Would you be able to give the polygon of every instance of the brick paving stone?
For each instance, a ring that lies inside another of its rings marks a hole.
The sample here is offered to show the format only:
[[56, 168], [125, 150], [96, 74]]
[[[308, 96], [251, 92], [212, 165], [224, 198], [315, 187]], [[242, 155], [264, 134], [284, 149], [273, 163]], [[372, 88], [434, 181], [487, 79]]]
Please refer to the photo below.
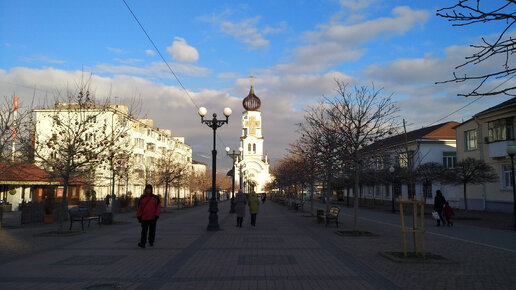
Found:
[[[164, 213], [158, 223], [156, 247], [143, 249], [136, 247], [139, 237], [139, 225], [134, 217], [134, 212], [115, 216], [119, 224], [91, 227], [78, 235], [63, 237], [40, 237], [36, 234], [55, 229], [55, 225], [38, 225], [0, 231], [0, 289], [76, 289], [104, 283], [115, 283], [125, 289], [395, 289], [514, 289], [516, 277], [513, 273], [516, 265], [516, 251], [510, 247], [512, 240], [516, 241], [516, 233], [460, 224], [453, 228], [428, 227], [425, 240], [427, 251], [444, 256], [453, 262], [448, 264], [428, 263], [397, 263], [380, 256], [380, 252], [401, 250], [401, 233], [396, 221], [399, 217], [368, 209], [361, 209], [360, 229], [376, 233], [377, 237], [348, 237], [335, 234], [337, 230], [350, 230], [352, 226], [352, 209], [346, 208], [341, 209], [341, 224], [338, 229], [317, 223], [315, 218], [305, 217], [308, 212], [294, 211], [269, 201], [260, 208], [256, 227], [249, 226], [249, 214], [245, 219], [243, 228], [235, 227], [235, 215], [229, 214], [229, 203], [219, 203], [219, 222], [221, 231], [207, 232], [208, 215], [206, 206]], [[409, 250], [412, 240], [408, 239]]]

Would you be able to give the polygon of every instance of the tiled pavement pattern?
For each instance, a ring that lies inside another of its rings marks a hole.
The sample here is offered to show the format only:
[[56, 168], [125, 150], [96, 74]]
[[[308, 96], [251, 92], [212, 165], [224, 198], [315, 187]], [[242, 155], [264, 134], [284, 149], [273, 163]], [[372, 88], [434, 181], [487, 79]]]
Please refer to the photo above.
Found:
[[0, 289], [393, 289], [516, 289], [516, 232], [461, 226], [458, 222], [454, 228], [437, 228], [427, 220], [426, 250], [448, 258], [452, 263], [397, 263], [381, 256], [380, 252], [402, 250], [398, 215], [361, 210], [360, 229], [374, 233], [375, 237], [348, 237], [335, 234], [337, 230], [351, 230], [352, 209], [342, 208], [340, 228], [318, 224], [315, 219], [300, 211], [293, 211], [268, 200], [260, 209], [256, 228], [249, 225], [249, 215], [244, 219], [244, 228], [236, 228], [236, 215], [229, 215], [229, 203], [219, 203], [219, 220], [221, 231], [207, 233], [208, 214], [206, 206], [164, 213], [159, 221], [155, 246], [141, 249], [136, 246], [139, 236], [139, 225], [134, 217], [134, 212], [116, 216], [117, 223], [100, 227], [93, 225], [83, 233], [64, 237], [42, 237], [37, 234], [55, 229], [55, 225], [41, 225], [0, 231]]

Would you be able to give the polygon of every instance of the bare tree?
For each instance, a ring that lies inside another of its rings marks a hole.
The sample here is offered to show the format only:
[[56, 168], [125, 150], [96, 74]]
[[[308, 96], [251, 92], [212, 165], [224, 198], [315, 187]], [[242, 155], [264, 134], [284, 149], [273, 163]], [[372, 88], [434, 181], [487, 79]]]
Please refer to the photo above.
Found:
[[197, 198], [197, 193], [200, 192], [204, 195], [204, 194], [211, 186], [210, 179], [211, 181], [211, 171], [210, 173], [206, 172], [191, 172], [191, 173], [188, 179], [188, 187], [190, 191], [190, 192], [194, 192], [196, 200]]
[[157, 162], [159, 170], [157, 173], [159, 184], [164, 184], [165, 186], [164, 206], [167, 207], [168, 193], [168, 189], [170, 185], [176, 187], [178, 191], [178, 208], [179, 206], [179, 190], [187, 184], [190, 168], [189, 164], [177, 158], [180, 157], [172, 150], [167, 150]]
[[32, 103], [30, 103], [25, 106], [24, 107], [17, 97], [3, 97], [0, 101], [0, 162], [15, 163], [15, 162], [32, 161], [32, 145], [33, 130], [31, 121], [32, 113]]
[[[464, 63], [456, 67], [455, 70], [473, 65], [477, 65], [489, 61], [499, 61], [501, 69], [489, 72], [470, 75], [466, 74], [459, 76], [454, 71], [452, 79], [436, 83], [460, 82], [473, 81], [477, 83], [474, 89], [467, 93], [457, 95], [462, 96], [483, 96], [504, 94], [514, 96], [516, 87], [512, 86], [502, 87], [504, 83], [513, 78], [516, 72], [516, 68], [512, 67], [513, 55], [516, 50], [516, 39], [513, 38], [511, 29], [516, 21], [516, 2], [513, 0], [506, 0], [498, 1], [494, 6], [491, 1], [469, 0], [459, 0], [455, 5], [437, 10], [436, 15], [444, 18], [453, 23], [452, 26], [466, 26], [478, 24], [499, 23], [503, 24], [502, 29], [494, 39], [489, 39], [482, 36], [482, 43], [470, 45], [476, 52], [466, 58]], [[497, 79], [507, 79], [503, 83], [490, 90], [480, 90], [486, 82]]]
[[463, 190], [465, 209], [468, 210], [467, 199], [467, 189], [466, 191], [467, 184], [480, 184], [492, 182], [496, 182], [498, 180], [498, 176], [495, 171], [493, 167], [488, 164], [484, 161], [469, 157], [465, 159], [458, 162], [457, 163], [454, 169], [448, 171], [447, 173], [445, 182], [454, 184], [459, 185], [463, 185]]
[[[429, 162], [419, 165], [416, 170], [415, 173], [416, 180], [420, 182], [425, 186], [431, 185], [434, 181], [442, 181], [444, 177], [445, 169], [443, 165], [435, 162]], [[423, 191], [425, 198], [430, 197], [428, 196], [431, 192], [430, 193]]]
[[[82, 82], [77, 85], [76, 90], [67, 92], [64, 102], [59, 102], [63, 99], [58, 96], [55, 107], [39, 109], [35, 110], [36, 118], [33, 123], [38, 133], [36, 137], [34, 154], [36, 163], [42, 166], [53, 176], [60, 179], [64, 184], [59, 219], [59, 231], [63, 230], [63, 216], [68, 202], [67, 193], [70, 182], [75, 179], [99, 170], [103, 166], [109, 165], [112, 160], [112, 153], [121, 143], [129, 129], [126, 115], [119, 114], [107, 105], [107, 101], [103, 103], [97, 103], [91, 92], [89, 82]], [[116, 123], [116, 126], [108, 126], [109, 121]]]
[[335, 134], [339, 137], [340, 142], [344, 147], [338, 152], [342, 152], [341, 160], [349, 165], [354, 173], [354, 221], [353, 230], [358, 231], [358, 198], [360, 179], [360, 174], [364, 166], [367, 158], [363, 159], [360, 153], [360, 149], [370, 143], [388, 136], [396, 125], [395, 121], [397, 116], [398, 108], [392, 99], [392, 95], [382, 95], [380, 90], [363, 86], [350, 88], [349, 84], [336, 80], [338, 96], [331, 99], [326, 99], [331, 107], [328, 111], [331, 119], [336, 125], [336, 130]]

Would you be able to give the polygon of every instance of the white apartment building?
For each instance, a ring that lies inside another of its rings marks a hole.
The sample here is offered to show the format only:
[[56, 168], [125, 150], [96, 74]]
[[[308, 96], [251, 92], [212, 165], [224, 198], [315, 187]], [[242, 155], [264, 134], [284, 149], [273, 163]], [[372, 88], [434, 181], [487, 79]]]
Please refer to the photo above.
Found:
[[[423, 195], [427, 204], [433, 204], [433, 200], [436, 190], [441, 190], [446, 199], [452, 207], [458, 207], [460, 204], [460, 188], [454, 185], [445, 184], [435, 181], [425, 184], [414, 180], [410, 189], [407, 185], [407, 182], [399, 180], [396, 176], [399, 170], [406, 169], [408, 165], [407, 158], [411, 158], [411, 164], [414, 169], [423, 164], [431, 162], [438, 163], [449, 169], [454, 168], [457, 161], [456, 152], [456, 140], [454, 127], [459, 124], [456, 122], [447, 122], [407, 132], [406, 134], [401, 134], [378, 141], [366, 147], [366, 152], [364, 158], [372, 156], [376, 160], [373, 165], [374, 169], [382, 171], [386, 174], [390, 174], [388, 170], [392, 166], [395, 171], [391, 176], [395, 181], [391, 183], [386, 180], [382, 181], [380, 176], [371, 184], [363, 186], [361, 195], [365, 197], [388, 200], [392, 200], [392, 193], [396, 197], [401, 195], [404, 200], [411, 199], [415, 196], [418, 200]], [[407, 148], [409, 153], [410, 157], [406, 156]]]
[[[37, 165], [48, 169], [42, 160], [48, 157], [58, 158], [59, 154], [57, 148], [66, 133], [64, 128], [79, 126], [88, 123], [84, 128], [79, 128], [83, 144], [90, 151], [85, 154], [95, 154], [97, 149], [93, 146], [112, 146], [112, 159], [105, 158], [96, 165], [94, 172], [94, 188], [97, 200], [103, 199], [114, 190], [115, 196], [121, 196], [127, 194], [138, 198], [143, 192], [145, 184], [150, 182], [154, 187], [154, 193], [163, 196], [165, 192], [165, 185], [161, 183], [158, 177], [160, 168], [159, 163], [161, 158], [168, 154], [172, 154], [174, 162], [185, 166], [192, 171], [192, 147], [184, 143], [184, 137], [172, 137], [171, 130], [155, 128], [152, 119], [136, 119], [131, 117], [127, 105], [92, 106], [86, 109], [77, 110], [78, 104], [70, 103], [59, 103], [54, 107], [34, 110], [36, 118], [35, 139], [35, 147], [38, 152], [35, 159]], [[189, 193], [187, 184], [178, 188], [169, 188], [169, 196], [184, 198], [188, 197]], [[81, 188], [80, 192], [74, 193], [83, 201], [85, 188]], [[86, 158], [78, 152], [77, 161]]]

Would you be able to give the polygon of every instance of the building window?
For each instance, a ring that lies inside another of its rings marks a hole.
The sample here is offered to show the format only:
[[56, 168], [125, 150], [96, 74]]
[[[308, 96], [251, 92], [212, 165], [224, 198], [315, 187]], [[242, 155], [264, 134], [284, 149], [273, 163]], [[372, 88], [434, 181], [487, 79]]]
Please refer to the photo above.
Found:
[[253, 153], [256, 154], [256, 144], [253, 144]]
[[398, 157], [399, 163], [399, 167], [403, 168], [407, 168], [408, 166], [408, 154], [406, 153], [400, 153]]
[[456, 162], [456, 152], [443, 152], [443, 166], [446, 168], [450, 169], [455, 168]]
[[423, 194], [425, 198], [425, 199], [432, 198], [432, 182], [424, 182], [423, 185]]
[[488, 122], [488, 138], [489, 142], [494, 142], [501, 141], [510, 140], [514, 139], [513, 129], [513, 125], [514, 119], [513, 117], [509, 118], [499, 119], [494, 121]]
[[248, 147], [248, 152], [251, 153], [251, 145], [249, 142]]
[[465, 134], [465, 150], [467, 151], [477, 149], [477, 134], [476, 129], [472, 129], [474, 130], [469, 130], [464, 132]]
[[511, 189], [513, 188], [512, 179], [512, 174], [511, 165], [507, 164], [503, 165], [502, 166], [502, 172], [503, 180], [502, 178], [503, 188], [506, 189]]

